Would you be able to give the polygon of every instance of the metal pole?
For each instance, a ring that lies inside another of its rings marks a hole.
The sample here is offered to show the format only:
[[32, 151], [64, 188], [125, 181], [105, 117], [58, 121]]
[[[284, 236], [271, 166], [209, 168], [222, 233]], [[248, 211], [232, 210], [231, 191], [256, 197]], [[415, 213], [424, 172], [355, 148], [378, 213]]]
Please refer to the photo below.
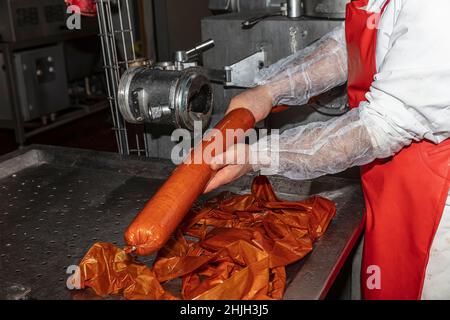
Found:
[[297, 18], [301, 17], [302, 14], [301, 9], [301, 0], [288, 0], [287, 3], [287, 14], [289, 18]]
[[118, 109], [117, 94], [118, 85], [120, 78], [120, 66], [119, 66], [114, 24], [112, 17], [111, 2], [108, 0], [97, 0], [97, 14], [99, 21], [99, 25], [105, 69], [105, 73], [107, 80], [108, 92], [111, 110], [118, 147], [120, 153], [128, 155], [130, 152], [129, 148], [126, 124]]
[[[107, 31], [105, 30], [104, 25], [104, 16], [100, 10], [103, 10], [102, 0], [98, 0], [96, 4], [97, 8], [99, 29], [100, 33], [100, 39], [102, 50], [102, 54], [105, 71], [106, 84], [107, 88], [108, 100], [110, 107], [112, 118], [114, 128], [117, 128], [117, 123], [116, 118], [114, 115], [114, 99], [112, 95], [111, 88], [111, 82], [112, 80], [109, 74], [110, 70], [109, 69], [110, 66], [108, 61], [106, 48], [109, 47], [105, 35]], [[122, 151], [122, 146], [120, 137], [118, 131], [115, 131], [116, 141], [120, 154]]]
[[11, 99], [11, 113], [13, 118], [15, 133], [16, 142], [21, 146], [25, 143], [25, 133], [22, 114], [20, 105], [18, 99], [18, 94], [16, 88], [17, 83], [16, 80], [16, 74], [14, 66], [13, 57], [13, 51], [10, 46], [11, 45], [4, 43], [6, 44], [1, 44], [2, 50], [4, 54], [6, 73], [9, 92]]

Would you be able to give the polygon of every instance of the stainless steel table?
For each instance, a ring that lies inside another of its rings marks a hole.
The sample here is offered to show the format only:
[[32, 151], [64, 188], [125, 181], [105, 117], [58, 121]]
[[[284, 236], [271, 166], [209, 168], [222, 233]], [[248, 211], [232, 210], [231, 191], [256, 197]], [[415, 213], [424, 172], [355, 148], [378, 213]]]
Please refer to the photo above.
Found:
[[[123, 245], [123, 232], [130, 222], [175, 167], [168, 161], [122, 156], [116, 154], [66, 148], [34, 145], [0, 157], [0, 298], [57, 299], [74, 299], [74, 292], [67, 289], [66, 284], [68, 266], [77, 264], [92, 244], [101, 241]], [[301, 261], [287, 267], [288, 283], [284, 299], [320, 299], [324, 298], [360, 234], [363, 208], [362, 194], [358, 180], [330, 177], [324, 177], [310, 181], [294, 181], [279, 177], [270, 177], [271, 181], [279, 196], [290, 200], [302, 199], [318, 193], [337, 202], [337, 214], [326, 233], [315, 245], [314, 251]], [[245, 176], [225, 189], [239, 193], [247, 192], [253, 176]], [[142, 261], [151, 264], [153, 257], [147, 257]]]

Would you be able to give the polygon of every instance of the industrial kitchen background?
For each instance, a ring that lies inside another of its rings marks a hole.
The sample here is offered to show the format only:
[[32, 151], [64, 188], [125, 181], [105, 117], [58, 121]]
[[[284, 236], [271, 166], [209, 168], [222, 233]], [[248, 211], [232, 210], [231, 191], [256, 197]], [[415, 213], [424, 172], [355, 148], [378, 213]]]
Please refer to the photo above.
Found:
[[[175, 127], [193, 128], [193, 120], [202, 120], [205, 128], [214, 124], [221, 118], [232, 97], [246, 88], [254, 86], [253, 79], [259, 70], [311, 44], [343, 21], [347, 1], [283, 0], [200, 0], [196, 1], [166, 0], [141, 1], [137, 0], [97, 0], [97, 16], [81, 18], [81, 29], [72, 31], [67, 28], [66, 21], [72, 13], [61, 0], [1, 0], [0, 5], [0, 100], [0, 128], [14, 128], [16, 142], [22, 146], [32, 136], [109, 107], [111, 111], [110, 120], [119, 153], [145, 155], [149, 157], [168, 158], [175, 143], [170, 138]], [[345, 89], [341, 88], [312, 101], [307, 108], [297, 108], [271, 115], [261, 126], [281, 129], [341, 114], [346, 111]]]
[[[154, 19], [143, 19], [145, 32], [155, 36], [147, 40], [147, 56], [138, 57], [133, 49], [134, 37], [132, 19], [127, 1], [117, 2], [118, 20], [113, 18], [114, 7], [111, 2], [99, 1], [98, 12], [109, 87], [111, 108], [115, 118], [116, 134], [120, 153], [124, 154], [135, 153], [161, 158], [169, 158], [175, 142], [170, 140], [174, 127], [183, 127], [192, 130], [194, 120], [202, 120], [204, 129], [221, 119], [232, 97], [246, 88], [254, 87], [254, 78], [260, 70], [285, 57], [309, 45], [341, 23], [344, 17], [346, 1], [277, 1], [203, 1], [188, 2], [162, 1], [145, 1], [141, 13]], [[291, 126], [324, 119], [347, 112], [345, 88], [340, 88], [317, 99], [309, 104], [309, 108], [287, 111], [271, 116], [262, 125], [269, 129], [285, 129]], [[195, 29], [185, 28], [188, 20], [198, 20], [201, 27], [201, 42], [195, 43], [187, 40], [196, 40]], [[142, 124], [144, 128], [142, 136], [132, 124]]]

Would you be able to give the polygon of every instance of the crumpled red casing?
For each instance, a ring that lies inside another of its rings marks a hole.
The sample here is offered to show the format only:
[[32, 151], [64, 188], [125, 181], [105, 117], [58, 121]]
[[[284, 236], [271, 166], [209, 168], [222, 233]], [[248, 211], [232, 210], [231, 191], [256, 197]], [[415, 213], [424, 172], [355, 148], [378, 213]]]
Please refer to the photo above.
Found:
[[[282, 299], [286, 284], [285, 266], [304, 258], [313, 248], [313, 242], [325, 232], [336, 211], [334, 203], [324, 198], [316, 196], [304, 201], [291, 202], [278, 199], [266, 177], [260, 176], [254, 179], [252, 186], [252, 193], [247, 195], [237, 195], [225, 192], [208, 201], [200, 208], [192, 209], [174, 234], [158, 253], [156, 260], [151, 268], [142, 264], [126, 251], [106, 243], [97, 243], [89, 251], [80, 263], [80, 273], [82, 288], [90, 287], [99, 295], [121, 294], [127, 299], [218, 299], [222, 300], [259, 299]], [[177, 277], [182, 279], [182, 286], [175, 292], [167, 289]]]

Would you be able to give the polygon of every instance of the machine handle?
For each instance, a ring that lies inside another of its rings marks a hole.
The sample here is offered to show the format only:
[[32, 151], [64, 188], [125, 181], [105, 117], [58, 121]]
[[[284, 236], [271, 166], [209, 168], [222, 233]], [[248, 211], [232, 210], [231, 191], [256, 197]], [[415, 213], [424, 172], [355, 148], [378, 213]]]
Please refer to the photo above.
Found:
[[260, 22], [270, 17], [278, 16], [282, 16], [283, 14], [282, 12], [279, 12], [275, 13], [271, 13], [256, 17], [254, 17], [250, 19], [243, 22], [242, 23], [242, 28], [245, 29], [250, 29]]
[[270, 13], [260, 16], [252, 18], [242, 23], [242, 29], [250, 29], [254, 27], [258, 23], [267, 18], [275, 16], [286, 16], [289, 18], [297, 18], [301, 17], [302, 13], [302, 5], [301, 0], [287, 0], [287, 2], [283, 2], [280, 6], [281, 10], [280, 12]]
[[210, 39], [207, 40], [203, 42], [191, 49], [186, 51], [186, 54], [188, 57], [189, 60], [192, 57], [194, 57], [199, 54], [214, 47], [214, 40]]
[[210, 39], [207, 40], [197, 45], [193, 48], [186, 51], [177, 51], [175, 54], [175, 61], [180, 62], [187, 62], [202, 53], [214, 47], [214, 40]]

